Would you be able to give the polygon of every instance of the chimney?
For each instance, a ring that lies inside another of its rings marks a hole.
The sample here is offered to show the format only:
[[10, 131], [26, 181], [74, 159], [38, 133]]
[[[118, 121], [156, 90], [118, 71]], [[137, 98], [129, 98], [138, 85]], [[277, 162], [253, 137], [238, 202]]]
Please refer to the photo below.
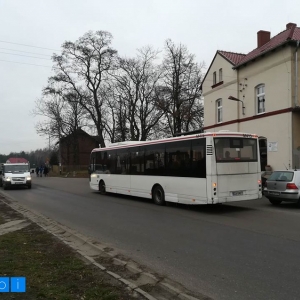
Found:
[[294, 23], [289, 23], [287, 24], [286, 25], [286, 30], [290, 29], [294, 26], [295, 27], [298, 25]]
[[270, 41], [270, 37], [271, 33], [269, 31], [265, 31], [261, 30], [257, 32], [257, 48], [259, 48], [265, 44]]

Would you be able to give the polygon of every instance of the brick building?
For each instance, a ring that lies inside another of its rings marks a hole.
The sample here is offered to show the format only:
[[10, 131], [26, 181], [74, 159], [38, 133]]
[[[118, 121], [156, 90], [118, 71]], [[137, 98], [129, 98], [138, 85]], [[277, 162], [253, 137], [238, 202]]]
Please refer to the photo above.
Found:
[[93, 148], [99, 147], [98, 137], [92, 136], [87, 133], [81, 129], [77, 129], [75, 132], [61, 139], [61, 162], [63, 166], [89, 166], [90, 154]]

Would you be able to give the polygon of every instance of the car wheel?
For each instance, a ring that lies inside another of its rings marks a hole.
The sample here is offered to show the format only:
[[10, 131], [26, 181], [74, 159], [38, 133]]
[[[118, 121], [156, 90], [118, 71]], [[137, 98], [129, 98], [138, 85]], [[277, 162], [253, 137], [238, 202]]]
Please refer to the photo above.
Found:
[[272, 205], [277, 205], [281, 204], [282, 200], [274, 199], [269, 199], [270, 203], [274, 204]]
[[155, 204], [160, 205], [160, 206], [165, 205], [165, 196], [163, 188], [160, 186], [158, 185], [154, 187], [152, 194], [152, 198]]
[[99, 190], [100, 194], [104, 195], [105, 193], [106, 195], [106, 189], [105, 184], [103, 180], [101, 180], [99, 184]]

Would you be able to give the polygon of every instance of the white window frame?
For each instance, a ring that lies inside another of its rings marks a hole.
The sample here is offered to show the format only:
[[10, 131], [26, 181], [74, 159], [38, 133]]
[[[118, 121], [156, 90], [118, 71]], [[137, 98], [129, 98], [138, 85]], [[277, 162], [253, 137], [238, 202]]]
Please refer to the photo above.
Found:
[[216, 81], [217, 79], [216, 72], [213, 72], [213, 84], [214, 86], [217, 82]]
[[219, 82], [222, 82], [223, 80], [222, 68], [220, 68], [219, 71]]
[[223, 111], [222, 102], [222, 98], [220, 98], [216, 100], [216, 117], [217, 123], [222, 123], [223, 121]]
[[[265, 84], [260, 84], [256, 86], [255, 90], [255, 94], [256, 110], [256, 114], [261, 114], [265, 113]], [[262, 91], [259, 90], [262, 89]]]

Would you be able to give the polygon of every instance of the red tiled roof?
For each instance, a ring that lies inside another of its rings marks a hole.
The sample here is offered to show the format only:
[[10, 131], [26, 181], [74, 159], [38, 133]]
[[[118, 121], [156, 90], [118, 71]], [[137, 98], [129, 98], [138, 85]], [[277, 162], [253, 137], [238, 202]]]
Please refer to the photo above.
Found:
[[22, 158], [9, 158], [7, 161], [7, 163], [28, 163], [28, 161], [26, 159]]
[[237, 53], [225, 51], [219, 50], [217, 52], [226, 59], [234, 65], [236, 65], [247, 55], [245, 54]]
[[235, 68], [240, 66], [253, 59], [259, 57], [259, 56], [264, 54], [269, 51], [274, 49], [281, 45], [285, 44], [289, 41], [295, 41], [300, 40], [300, 28], [295, 26], [297, 25], [295, 24], [294, 24], [287, 29], [281, 32], [272, 38], [271, 38], [269, 42], [260, 47], [255, 49], [247, 54], [235, 67]]

